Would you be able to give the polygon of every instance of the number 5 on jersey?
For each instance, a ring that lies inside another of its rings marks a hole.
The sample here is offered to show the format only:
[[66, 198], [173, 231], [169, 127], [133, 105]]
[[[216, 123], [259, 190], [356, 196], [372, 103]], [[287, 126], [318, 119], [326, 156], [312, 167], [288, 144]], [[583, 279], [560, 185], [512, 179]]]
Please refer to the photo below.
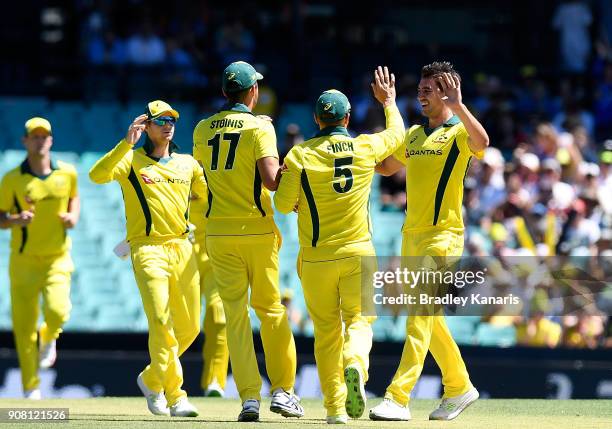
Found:
[[211, 170], [217, 170], [219, 158], [220, 146], [220, 140], [222, 139], [230, 143], [224, 170], [232, 170], [235, 157], [236, 151], [241, 135], [240, 133], [218, 133], [208, 141], [208, 146], [212, 147]]
[[352, 187], [353, 183], [353, 176], [352, 172], [349, 167], [352, 163], [353, 159], [352, 157], [346, 157], [342, 158], [338, 158], [334, 160], [334, 179], [345, 177], [345, 183], [342, 187], [339, 181], [334, 180], [333, 186], [334, 190], [338, 193], [345, 193], [349, 191]]

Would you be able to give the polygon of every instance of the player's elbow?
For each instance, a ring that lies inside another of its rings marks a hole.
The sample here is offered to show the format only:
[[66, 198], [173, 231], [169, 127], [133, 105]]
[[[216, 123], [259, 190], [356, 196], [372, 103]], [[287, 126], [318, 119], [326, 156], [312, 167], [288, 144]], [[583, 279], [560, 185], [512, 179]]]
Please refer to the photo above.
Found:
[[479, 152], [484, 150], [488, 147], [490, 143], [488, 135], [484, 134], [486, 135], [481, 136], [475, 141], [474, 142], [475, 147], [473, 149], [474, 151]]
[[391, 174], [386, 170], [382, 164], [379, 164], [375, 166], [375, 172], [383, 176], [390, 176]]
[[109, 182], [110, 180], [104, 172], [94, 167], [89, 172], [89, 177], [92, 182], [98, 184], [103, 184]]
[[276, 191], [278, 188], [278, 183], [276, 179], [275, 181], [275, 178], [268, 177], [264, 177], [266, 178], [262, 178], [262, 182], [265, 187], [269, 190], [272, 191]]

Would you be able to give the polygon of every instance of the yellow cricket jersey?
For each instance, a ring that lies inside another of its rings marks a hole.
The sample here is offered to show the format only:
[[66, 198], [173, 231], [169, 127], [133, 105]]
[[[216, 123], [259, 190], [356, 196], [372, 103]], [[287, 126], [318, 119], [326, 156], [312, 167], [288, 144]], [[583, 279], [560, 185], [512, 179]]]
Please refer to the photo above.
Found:
[[35, 213], [32, 222], [24, 227], [12, 227], [11, 248], [12, 252], [39, 256], [60, 254], [70, 249], [70, 241], [59, 215], [68, 211], [69, 200], [77, 196], [77, 174], [75, 168], [71, 165], [60, 161], [51, 163], [52, 172], [47, 177], [38, 177], [32, 171], [26, 158], [20, 166], [10, 171], [4, 176], [0, 185], [0, 211], [15, 214], [25, 210], [30, 210]]
[[404, 232], [432, 229], [445, 229], [462, 232], [464, 228], [462, 216], [463, 182], [472, 156], [482, 157], [483, 152], [473, 153], [468, 145], [468, 134], [464, 126], [455, 114], [441, 126], [434, 129], [421, 125], [412, 126], [406, 134], [404, 144], [394, 153], [394, 157], [406, 165], [406, 183], [407, 205], [406, 217], [403, 229]]
[[274, 226], [270, 192], [264, 187], [256, 164], [259, 159], [266, 157], [278, 157], [274, 127], [269, 121], [256, 118], [244, 104], [235, 104], [198, 123], [194, 131], [194, 157], [202, 164], [209, 189], [207, 215], [207, 235], [240, 235], [263, 234], [273, 232]]
[[275, 207], [281, 212], [287, 213], [298, 206], [298, 229], [301, 248], [323, 248], [327, 246], [345, 246], [357, 243], [369, 243], [371, 236], [369, 213], [369, 197], [375, 166], [395, 151], [402, 144], [404, 133], [404, 126], [402, 118], [397, 107], [393, 105], [386, 108], [387, 130], [376, 134], [367, 134], [351, 137], [344, 127], [326, 127], [313, 138], [293, 147], [285, 158], [280, 185], [274, 196]]
[[117, 180], [122, 188], [127, 222], [127, 240], [131, 243], [157, 243], [176, 238], [184, 238], [189, 231], [188, 226], [190, 199], [190, 192], [206, 199], [206, 186], [201, 168], [192, 156], [171, 151], [171, 155], [167, 158], [160, 159], [149, 156], [143, 147], [133, 150], [132, 146], [123, 139], [116, 147], [100, 159], [91, 169], [89, 175], [92, 181], [100, 184]]

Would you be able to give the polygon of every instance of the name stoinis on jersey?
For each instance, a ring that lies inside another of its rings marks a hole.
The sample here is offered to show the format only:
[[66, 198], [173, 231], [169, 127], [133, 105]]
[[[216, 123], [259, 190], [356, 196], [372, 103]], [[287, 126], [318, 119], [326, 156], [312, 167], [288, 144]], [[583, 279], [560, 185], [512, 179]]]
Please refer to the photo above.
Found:
[[330, 142], [327, 146], [326, 148], [328, 153], [350, 152], [354, 152], [354, 146], [352, 141], [342, 141], [340, 142]]
[[242, 119], [235, 119], [223, 118], [225, 119], [216, 120], [212, 120], [210, 124], [210, 129], [222, 128], [226, 127], [237, 128], [243, 128], [244, 122]]

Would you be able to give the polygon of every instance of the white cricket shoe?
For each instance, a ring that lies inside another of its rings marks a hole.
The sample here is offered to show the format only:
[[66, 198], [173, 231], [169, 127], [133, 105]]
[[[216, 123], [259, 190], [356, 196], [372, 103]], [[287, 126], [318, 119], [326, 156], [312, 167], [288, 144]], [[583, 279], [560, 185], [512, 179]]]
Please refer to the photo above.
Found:
[[382, 402], [374, 408], [370, 409], [369, 416], [370, 420], [391, 421], [407, 421], [411, 419], [410, 409], [406, 406], [402, 406], [391, 399], [385, 397]]
[[479, 393], [474, 387], [464, 394], [456, 397], [443, 399], [439, 407], [429, 415], [429, 420], [451, 420], [457, 417], [465, 409], [479, 398]]
[[34, 400], [41, 400], [42, 398], [41, 392], [40, 389], [36, 388], [24, 391], [24, 397], [25, 399]]
[[213, 382], [207, 386], [204, 393], [204, 396], [209, 397], [224, 397], [224, 391], [220, 384], [216, 382]]
[[242, 409], [238, 417], [238, 422], [250, 422], [259, 421], [259, 414], [260, 402], [255, 399], [248, 399], [243, 402]]
[[142, 377], [142, 373], [138, 374], [137, 382], [138, 386], [145, 397], [147, 401], [147, 405], [150, 412], [155, 415], [163, 415], [168, 416], [170, 415], [170, 411], [168, 407], [167, 401], [163, 393], [164, 392], [155, 392], [149, 389], [144, 383]]
[[170, 406], [169, 411], [170, 409], [170, 415], [174, 417], [198, 417], [198, 411], [196, 407], [190, 403], [187, 397], [181, 397], [174, 405]]
[[359, 369], [357, 366], [349, 365], [344, 371], [344, 376], [347, 389], [347, 396], [345, 405], [348, 416], [354, 419], [360, 418], [364, 413], [366, 405], [366, 396], [364, 386], [363, 378]]
[[53, 341], [43, 344], [41, 341], [39, 348], [39, 368], [43, 369], [47, 369], [52, 367], [55, 363], [57, 358], [56, 340], [51, 340]]
[[326, 419], [327, 424], [347, 424], [348, 422], [348, 416], [346, 415], [337, 415], [333, 416], [327, 416]]
[[270, 407], [270, 411], [280, 414], [284, 417], [294, 417], [301, 418], [304, 414], [304, 410], [300, 403], [300, 398], [295, 394], [287, 392], [280, 388], [278, 388], [273, 393]]

